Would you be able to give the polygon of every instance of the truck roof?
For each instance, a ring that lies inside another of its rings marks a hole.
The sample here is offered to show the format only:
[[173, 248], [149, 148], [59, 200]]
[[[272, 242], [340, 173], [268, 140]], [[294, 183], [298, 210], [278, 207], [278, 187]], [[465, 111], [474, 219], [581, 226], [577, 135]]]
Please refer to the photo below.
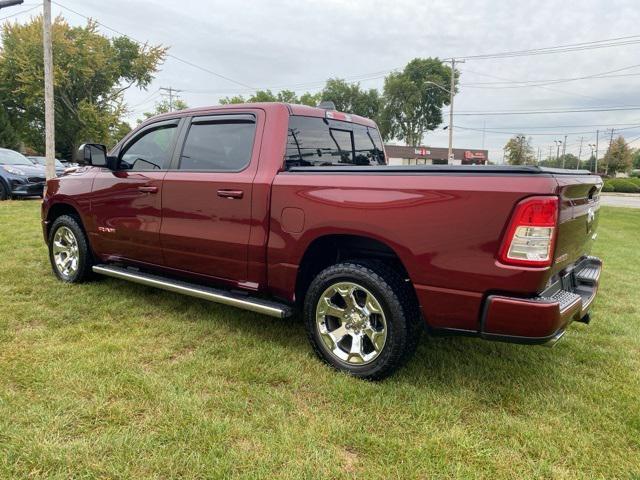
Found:
[[274, 113], [278, 110], [287, 109], [290, 115], [295, 115], [326, 118], [333, 118], [336, 120], [343, 120], [358, 124], [372, 127], [376, 127], [375, 122], [368, 118], [352, 114], [303, 105], [278, 102], [261, 102], [258, 103], [230, 104], [198, 107], [162, 114], [152, 117], [144, 122], [145, 124], [150, 122], [169, 117], [184, 116], [199, 114], [204, 114], [228, 110], [233, 110], [251, 108], [257, 108]]

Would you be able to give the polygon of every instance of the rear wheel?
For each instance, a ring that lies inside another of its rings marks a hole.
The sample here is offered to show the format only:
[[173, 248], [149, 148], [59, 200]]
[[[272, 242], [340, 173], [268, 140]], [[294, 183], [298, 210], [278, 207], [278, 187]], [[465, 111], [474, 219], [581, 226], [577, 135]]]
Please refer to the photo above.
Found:
[[312, 282], [305, 298], [304, 315], [308, 335], [316, 353], [326, 362], [335, 368], [361, 378], [376, 380], [388, 376], [403, 364], [414, 353], [422, 328], [422, 321], [415, 301], [408, 286], [397, 272], [381, 263], [368, 262], [356, 263], [349, 262], [335, 265], [323, 270]]
[[54, 273], [61, 281], [69, 283], [81, 283], [90, 277], [93, 263], [88, 241], [77, 217], [69, 215], [62, 215], [55, 220], [51, 228], [48, 241], [50, 262]]

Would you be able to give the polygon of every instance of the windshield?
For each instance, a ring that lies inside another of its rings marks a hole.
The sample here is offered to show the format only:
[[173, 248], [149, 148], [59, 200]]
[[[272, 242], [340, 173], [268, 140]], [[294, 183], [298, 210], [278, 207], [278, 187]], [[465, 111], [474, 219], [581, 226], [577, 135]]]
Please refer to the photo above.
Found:
[[21, 165], [32, 166], [32, 164], [26, 157], [19, 153], [14, 151], [8, 150], [0, 150], [0, 164], [9, 165]]
[[[46, 166], [46, 157], [29, 157], [29, 159], [33, 161], [36, 165]], [[64, 166], [59, 160], [55, 159], [55, 164], [56, 168], [64, 168]]]

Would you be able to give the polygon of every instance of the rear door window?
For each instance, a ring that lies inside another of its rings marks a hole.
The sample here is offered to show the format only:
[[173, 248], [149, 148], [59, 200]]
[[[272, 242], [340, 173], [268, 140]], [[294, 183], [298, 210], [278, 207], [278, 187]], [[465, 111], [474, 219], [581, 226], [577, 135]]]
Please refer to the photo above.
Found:
[[251, 114], [225, 119], [224, 116], [194, 119], [189, 129], [180, 158], [179, 170], [185, 170], [231, 172], [243, 170], [250, 162], [255, 134], [256, 120]]
[[386, 163], [378, 129], [352, 123], [316, 117], [290, 116], [285, 162], [287, 167], [298, 166], [379, 165]]

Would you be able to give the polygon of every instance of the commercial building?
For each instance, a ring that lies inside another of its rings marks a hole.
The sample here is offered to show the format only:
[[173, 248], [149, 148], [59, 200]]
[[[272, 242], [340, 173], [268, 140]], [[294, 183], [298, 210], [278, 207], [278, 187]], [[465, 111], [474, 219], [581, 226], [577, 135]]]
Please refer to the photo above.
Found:
[[[448, 152], [448, 148], [428, 147], [424, 146], [416, 147], [393, 145], [385, 145], [385, 149], [389, 165], [418, 165], [447, 164]], [[453, 153], [454, 159], [452, 163], [467, 165], [473, 164], [482, 165], [486, 164], [488, 159], [488, 151], [480, 149], [466, 149], [454, 148]]]

